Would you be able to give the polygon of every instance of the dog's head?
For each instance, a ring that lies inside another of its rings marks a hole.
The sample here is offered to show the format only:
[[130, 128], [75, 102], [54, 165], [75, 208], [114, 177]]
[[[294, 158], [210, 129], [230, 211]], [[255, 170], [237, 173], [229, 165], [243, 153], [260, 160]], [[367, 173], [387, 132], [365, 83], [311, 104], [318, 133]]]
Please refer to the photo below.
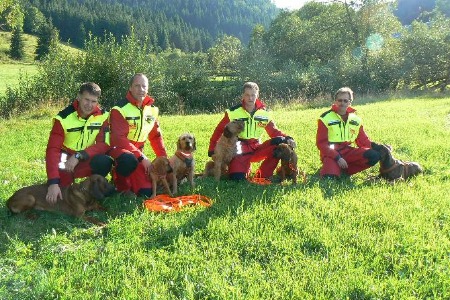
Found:
[[387, 167], [391, 166], [394, 162], [394, 160], [392, 154], [392, 147], [389, 145], [383, 144], [379, 144], [372, 142], [371, 144], [371, 148], [376, 151], [380, 154], [380, 165], [383, 167]]
[[169, 173], [173, 172], [173, 170], [171, 166], [167, 157], [159, 156], [152, 161], [152, 172], [156, 173], [159, 176], [163, 176], [168, 174]]
[[290, 145], [283, 143], [281, 143], [275, 147], [273, 154], [274, 157], [277, 158], [281, 159], [283, 161], [287, 161], [287, 162], [291, 161], [295, 154], [294, 150], [293, 149]]
[[88, 194], [98, 200], [104, 199], [106, 197], [110, 195], [115, 192], [115, 187], [111, 184], [110, 184], [106, 178], [100, 175], [94, 175], [96, 174], [92, 175], [86, 179], [81, 183], [81, 188], [83, 191], [87, 191]]
[[180, 136], [179, 137], [177, 141], [177, 149], [178, 151], [187, 152], [192, 152], [196, 150], [196, 140], [193, 134], [189, 133], [185, 133]]
[[234, 120], [230, 122], [225, 126], [223, 134], [226, 138], [230, 138], [236, 136], [237, 136], [244, 130], [245, 126], [245, 125], [244, 121], [240, 120]]

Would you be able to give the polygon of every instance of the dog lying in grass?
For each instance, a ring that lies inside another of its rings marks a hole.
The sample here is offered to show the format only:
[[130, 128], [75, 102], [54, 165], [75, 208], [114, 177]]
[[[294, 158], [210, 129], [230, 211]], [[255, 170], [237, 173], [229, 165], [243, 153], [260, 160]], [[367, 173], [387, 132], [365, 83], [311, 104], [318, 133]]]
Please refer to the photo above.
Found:
[[174, 195], [177, 194], [178, 183], [182, 180], [186, 178], [189, 182], [193, 190], [195, 186], [194, 182], [195, 160], [193, 154], [196, 149], [196, 141], [194, 135], [189, 133], [184, 133], [178, 138], [177, 143], [177, 149], [174, 155], [169, 158], [170, 166], [172, 167], [173, 171], [168, 177], [169, 184], [172, 186], [172, 192]]
[[219, 181], [221, 176], [228, 173], [228, 166], [232, 159], [237, 153], [237, 146], [238, 136], [244, 129], [244, 122], [241, 120], [233, 120], [226, 125], [222, 134], [217, 143], [212, 156], [212, 161], [207, 162], [205, 166], [204, 176], [214, 176], [217, 182]]
[[10, 211], [14, 213], [20, 213], [32, 209], [48, 211], [57, 211], [80, 218], [97, 225], [105, 225], [96, 219], [85, 215], [85, 211], [96, 210], [101, 210], [104, 208], [96, 201], [103, 199], [115, 191], [114, 186], [109, 183], [106, 178], [100, 175], [92, 175], [79, 183], [75, 183], [67, 187], [61, 187], [62, 199], [57, 200], [55, 204], [49, 203], [46, 199], [48, 185], [44, 184], [33, 185], [21, 188], [17, 191], [7, 200], [6, 204]]
[[379, 152], [381, 157], [380, 162], [379, 176], [390, 181], [406, 179], [419, 174], [423, 172], [423, 168], [418, 163], [414, 162], [406, 162], [396, 159], [392, 155], [392, 149], [390, 145], [379, 144], [372, 142], [371, 148]]

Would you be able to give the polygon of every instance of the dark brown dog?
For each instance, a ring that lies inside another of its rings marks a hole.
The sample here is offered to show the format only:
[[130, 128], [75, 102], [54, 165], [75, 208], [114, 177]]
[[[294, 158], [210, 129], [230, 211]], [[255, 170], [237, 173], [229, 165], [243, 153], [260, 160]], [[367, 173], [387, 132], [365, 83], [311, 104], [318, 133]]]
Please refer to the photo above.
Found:
[[305, 173], [299, 170], [297, 163], [298, 158], [294, 150], [290, 145], [284, 143], [280, 143], [274, 150], [274, 157], [279, 158], [281, 162], [281, 166], [277, 170], [277, 174], [282, 182], [286, 179], [292, 179], [293, 183], [296, 184], [298, 176], [300, 172], [303, 177], [303, 182], [305, 179]]
[[48, 203], [46, 199], [48, 186], [45, 184], [34, 185], [22, 188], [17, 191], [7, 200], [6, 204], [12, 213], [18, 213], [32, 209], [50, 211], [58, 211], [70, 215], [82, 218], [87, 221], [97, 225], [105, 225], [95, 218], [86, 216], [85, 212], [91, 210], [98, 210], [102, 209], [101, 205], [96, 201], [103, 199], [114, 191], [114, 186], [109, 183], [103, 176], [97, 175], [92, 175], [80, 183], [75, 183], [70, 186], [61, 188], [62, 199], [58, 199], [55, 204]]
[[388, 145], [373, 143], [372, 141], [372, 149], [379, 152], [381, 157], [380, 162], [379, 176], [383, 178], [391, 181], [396, 180], [406, 179], [413, 176], [417, 175], [423, 172], [422, 167], [418, 163], [414, 162], [406, 162], [396, 159], [392, 155], [392, 148]]
[[152, 162], [151, 170], [149, 175], [152, 182], [152, 194], [151, 198], [156, 197], [157, 191], [158, 186], [163, 186], [167, 194], [173, 197], [173, 195], [168, 184], [167, 177], [172, 171], [168, 158], [160, 156], [155, 158]]
[[[237, 146], [238, 136], [244, 129], [245, 125], [242, 120], [233, 120], [226, 125], [224, 129], [223, 133], [219, 139], [214, 150], [212, 157], [214, 163], [207, 162], [205, 166], [204, 176], [208, 176], [213, 172], [216, 181], [219, 181], [222, 174], [227, 168], [232, 159], [237, 153]], [[213, 165], [213, 171], [210, 170]]]
[[178, 182], [186, 178], [189, 182], [193, 190], [195, 186], [194, 181], [195, 160], [193, 154], [196, 149], [196, 141], [194, 135], [189, 133], [184, 133], [178, 138], [177, 145], [177, 150], [173, 156], [168, 159], [173, 170], [173, 172], [168, 176], [168, 180], [172, 187], [172, 192], [174, 195], [177, 194]]

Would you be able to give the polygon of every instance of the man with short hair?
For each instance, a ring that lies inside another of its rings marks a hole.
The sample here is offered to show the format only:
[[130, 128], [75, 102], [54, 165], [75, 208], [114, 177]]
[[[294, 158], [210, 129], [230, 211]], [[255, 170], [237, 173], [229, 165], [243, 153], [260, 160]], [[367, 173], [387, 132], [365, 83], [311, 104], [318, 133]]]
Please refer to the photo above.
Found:
[[353, 99], [353, 91], [347, 87], [342, 87], [335, 94], [333, 103], [331, 109], [322, 114], [318, 120], [318, 125], [316, 137], [316, 145], [320, 152], [320, 156], [323, 164], [320, 173], [320, 177], [331, 178], [340, 177], [342, 172], [351, 175], [360, 172], [376, 164], [380, 159], [380, 154], [371, 148], [371, 142], [364, 130], [361, 118], [356, 115], [356, 110], [351, 107]]
[[109, 134], [108, 113], [99, 108], [98, 99], [101, 95], [101, 90], [99, 86], [92, 82], [82, 83], [79, 89], [77, 97], [72, 103], [58, 113], [53, 119], [53, 124], [48, 141], [46, 152], [46, 164], [48, 191], [46, 197], [48, 202], [53, 203], [62, 198], [60, 187], [64, 187], [73, 183], [76, 178], [81, 178], [96, 174], [107, 176], [111, 169], [113, 161], [112, 158], [105, 154], [109, 149]]
[[[268, 110], [265, 105], [259, 98], [259, 86], [253, 82], [247, 82], [243, 84], [242, 93], [242, 99], [240, 103], [226, 110], [225, 115], [216, 127], [210, 140], [208, 156], [212, 157], [217, 143], [224, 130], [225, 126], [231, 121], [236, 120], [243, 120], [245, 125], [244, 131], [239, 134], [239, 153], [231, 160], [228, 171], [230, 179], [237, 180], [247, 179], [250, 174], [252, 162], [262, 162], [259, 168], [255, 173], [255, 177], [270, 179], [279, 161], [279, 158], [274, 157], [273, 153], [276, 146], [281, 143], [286, 143], [295, 148], [296, 144], [293, 138], [286, 135], [276, 127], [271, 111]], [[270, 139], [261, 144], [260, 138], [265, 133], [269, 134]]]
[[112, 146], [111, 155], [115, 160], [115, 165], [113, 173], [114, 181], [118, 191], [123, 192], [132, 192], [139, 196], [150, 197], [152, 194], [152, 183], [149, 176], [151, 166], [151, 162], [144, 153], [144, 149], [145, 141], [148, 140], [154, 151], [157, 156], [167, 156], [159, 124], [158, 118], [159, 110], [154, 104], [154, 99], [148, 95], [148, 77], [141, 73], [137, 73], [131, 78], [128, 92], [125, 98], [112, 108], [110, 113], [111, 145]]

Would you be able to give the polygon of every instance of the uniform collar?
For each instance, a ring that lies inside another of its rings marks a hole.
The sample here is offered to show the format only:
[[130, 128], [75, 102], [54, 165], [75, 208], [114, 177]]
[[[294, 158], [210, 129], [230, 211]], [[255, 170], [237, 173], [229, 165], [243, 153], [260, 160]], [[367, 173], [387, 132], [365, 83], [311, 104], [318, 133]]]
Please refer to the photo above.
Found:
[[[128, 91], [126, 97], [127, 100], [133, 105], [138, 107], [139, 103], [132, 95], [130, 91]], [[154, 99], [147, 95], [144, 99], [142, 103], [142, 106], [146, 106], [151, 105], [154, 103]]]
[[[357, 110], [352, 107], [350, 105], [348, 108], [347, 106], [346, 114], [352, 113], [356, 111]], [[334, 104], [333, 104], [331, 108], [331, 110], [337, 113], [338, 113], [338, 106]]]
[[[255, 102], [255, 111], [260, 109], [264, 109], [265, 108], [265, 104], [259, 99], [258, 98]], [[241, 103], [242, 108], [245, 110], [245, 107], [244, 100], [242, 100]]]

